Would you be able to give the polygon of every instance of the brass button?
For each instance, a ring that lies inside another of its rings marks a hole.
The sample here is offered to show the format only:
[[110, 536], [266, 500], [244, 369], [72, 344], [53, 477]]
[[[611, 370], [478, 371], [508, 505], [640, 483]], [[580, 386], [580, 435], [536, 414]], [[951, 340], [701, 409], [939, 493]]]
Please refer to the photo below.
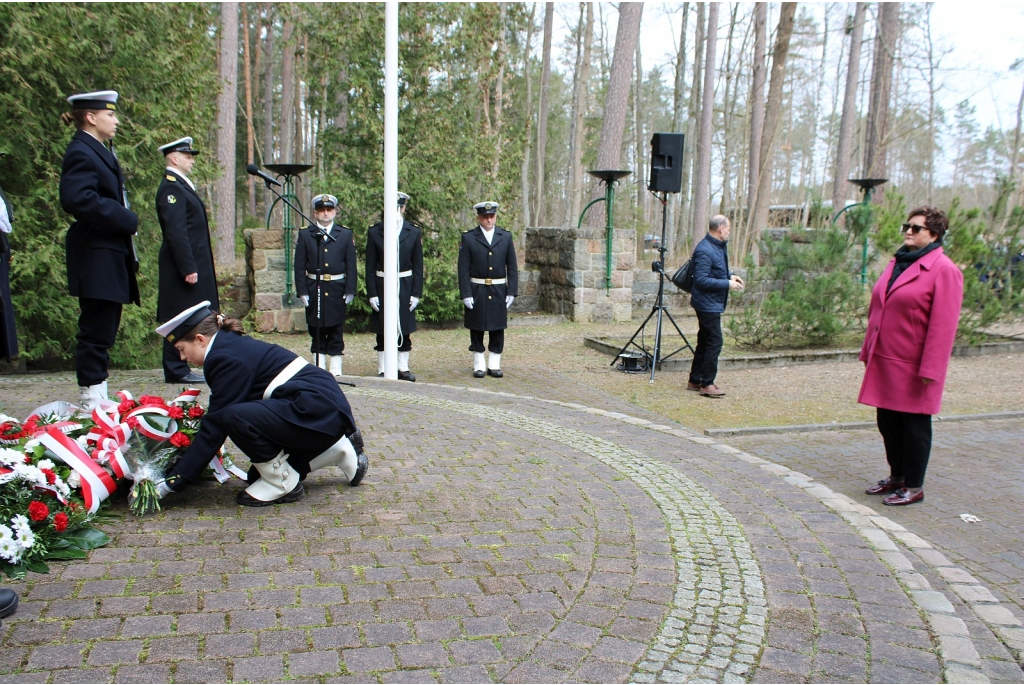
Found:
[[489, 270], [493, 270], [493, 267], [489, 267]]
[[489, 256], [492, 255], [494, 255], [492, 254], [494, 253], [489, 251]]
[[324, 292], [323, 295], [325, 297], [329, 295], [329, 293], [328, 292]]
[[489, 300], [492, 299], [492, 296], [489, 295], [488, 298]]
[[325, 266], [329, 266], [329, 263], [325, 262], [324, 265]]
[[325, 248], [324, 251], [326, 254], [328, 251], [328, 249]]

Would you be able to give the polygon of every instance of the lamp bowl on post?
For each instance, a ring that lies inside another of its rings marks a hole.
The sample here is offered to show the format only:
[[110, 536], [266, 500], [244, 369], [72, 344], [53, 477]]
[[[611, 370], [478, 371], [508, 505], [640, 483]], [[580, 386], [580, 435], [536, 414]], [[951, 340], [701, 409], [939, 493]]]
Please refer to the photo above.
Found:
[[[613, 216], [614, 186], [616, 182], [632, 173], [628, 170], [588, 170], [588, 174], [600, 180], [605, 186], [606, 220], [606, 291], [610, 289], [611, 281], [613, 238]], [[599, 200], [595, 200], [586, 206], [583, 213], [593, 204]], [[582, 212], [579, 222], [581, 226], [583, 216]]]
[[[849, 182], [861, 188], [864, 197], [861, 205], [870, 211], [871, 205], [871, 196], [872, 190], [876, 187], [886, 183], [889, 179], [871, 178], [866, 178], [862, 179], [848, 179]], [[866, 285], [868, 248], [868, 235], [869, 231], [865, 230], [863, 239], [862, 250], [861, 282], [862, 286]]]
[[[288, 305], [293, 303], [292, 293], [294, 289], [292, 267], [291, 269], [294, 228], [291, 207], [286, 203], [284, 207], [284, 215], [282, 227], [284, 232], [285, 268], [285, 298]], [[283, 196], [290, 202], [302, 206], [294, 192], [294, 179], [298, 177], [304, 172], [312, 168], [312, 164], [292, 163], [264, 164], [267, 169], [284, 178]], [[267, 222], [269, 229], [270, 215], [273, 209], [273, 204], [268, 212]]]

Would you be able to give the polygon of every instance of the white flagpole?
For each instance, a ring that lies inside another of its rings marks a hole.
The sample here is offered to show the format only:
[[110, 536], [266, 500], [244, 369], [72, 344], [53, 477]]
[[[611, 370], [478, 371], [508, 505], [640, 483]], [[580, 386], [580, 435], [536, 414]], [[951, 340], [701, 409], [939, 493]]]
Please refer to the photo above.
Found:
[[384, 296], [381, 302], [384, 323], [385, 369], [385, 378], [397, 381], [397, 343], [399, 323], [398, 272], [398, 232], [396, 222], [397, 213], [398, 171], [398, 2], [390, 1], [385, 3], [385, 38], [384, 159], [383, 235], [384, 241]]

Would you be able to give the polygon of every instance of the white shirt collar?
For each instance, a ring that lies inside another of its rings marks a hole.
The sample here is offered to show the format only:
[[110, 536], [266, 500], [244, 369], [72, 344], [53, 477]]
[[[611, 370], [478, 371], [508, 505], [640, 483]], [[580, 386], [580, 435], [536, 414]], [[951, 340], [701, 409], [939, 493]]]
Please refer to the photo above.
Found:
[[220, 331], [214, 333], [214, 334], [209, 340], [204, 353], [204, 362], [209, 353], [209, 352], [213, 345], [216, 338]]
[[483, 234], [489, 245], [492, 244], [493, 237], [495, 233], [494, 227], [489, 230], [480, 225], [481, 231], [482, 229]]
[[318, 221], [316, 225], [326, 233], [330, 233], [334, 225], [334, 224], [333, 220], [331, 223], [325, 226], [326, 225], [320, 224]]
[[196, 191], [196, 188], [192, 181], [183, 173], [179, 170], [169, 166], [165, 168], [170, 172], [183, 179], [189, 186], [193, 191]]

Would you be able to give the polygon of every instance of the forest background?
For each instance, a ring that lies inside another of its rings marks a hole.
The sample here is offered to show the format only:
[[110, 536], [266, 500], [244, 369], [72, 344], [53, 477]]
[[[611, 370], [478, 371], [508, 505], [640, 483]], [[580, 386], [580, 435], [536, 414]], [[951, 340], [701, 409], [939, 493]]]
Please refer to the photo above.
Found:
[[[403, 3], [400, 7], [399, 188], [413, 197], [407, 216], [425, 226], [427, 283], [421, 318], [448, 321], [461, 314], [454, 269], [459, 234], [474, 225], [471, 205], [487, 198], [503, 203], [499, 223], [521, 236], [524, 226], [574, 226], [585, 203], [604, 192], [584, 170], [617, 167], [633, 172], [619, 189], [614, 225], [635, 227], [639, 240], [661, 228], [661, 202], [646, 190], [652, 132], [685, 132], [682, 193], [668, 195], [668, 264], [682, 262], [712, 215], [722, 211], [733, 218], [732, 259], [775, 281], [785, 280], [792, 300], [850, 301], [841, 329], [857, 318], [864, 299], [855, 288], [860, 238], [869, 233], [873, 256], [892, 253], [908, 204], [934, 203], [952, 213], [951, 251], [964, 268], [977, 325], [1013, 311], [1004, 288], [991, 288], [991, 263], [1019, 253], [1022, 220], [1021, 99], [996, 123], [979, 124], [975, 103], [948, 88], [948, 77], [964, 65], [952, 62], [950, 39], [936, 33], [928, 3], [664, 3]], [[379, 3], [3, 3], [0, 8], [0, 126], [0, 181], [16, 209], [11, 282], [23, 355], [35, 365], [66, 365], [72, 352], [78, 309], [67, 294], [63, 241], [69, 220], [57, 202], [61, 157], [72, 132], [58, 124], [68, 93], [110, 88], [121, 92], [117, 148], [140, 225], [142, 308], [127, 307], [112, 362], [122, 366], [155, 366], [154, 317], [160, 232], [153, 199], [164, 167], [156, 147], [189, 134], [203, 152], [193, 174], [211, 213], [219, 273], [242, 271], [242, 229], [265, 227], [271, 198], [244, 170], [248, 161], [312, 163], [296, 189], [303, 206], [314, 193], [331, 192], [340, 199], [339, 222], [354, 228], [359, 252], [382, 207], [383, 5]], [[823, 229], [810, 258], [760, 239], [779, 206], [789, 206], [793, 224]], [[846, 178], [887, 177], [871, 217], [856, 210], [837, 232], [829, 230], [834, 211], [860, 199]], [[765, 301], [747, 307], [749, 321], [733, 333], [769, 346], [780, 331], [765, 329]], [[978, 70], [981, 81], [998, 74], [1020, 87], [1024, 72], [1020, 59]], [[657, 43], [640, 30], [653, 14], [660, 19]], [[806, 322], [811, 340], [825, 326], [815, 314]], [[587, 214], [586, 224], [604, 226], [600, 205]], [[644, 51], [670, 57], [645, 69]], [[800, 317], [782, 307], [774, 317]]]

